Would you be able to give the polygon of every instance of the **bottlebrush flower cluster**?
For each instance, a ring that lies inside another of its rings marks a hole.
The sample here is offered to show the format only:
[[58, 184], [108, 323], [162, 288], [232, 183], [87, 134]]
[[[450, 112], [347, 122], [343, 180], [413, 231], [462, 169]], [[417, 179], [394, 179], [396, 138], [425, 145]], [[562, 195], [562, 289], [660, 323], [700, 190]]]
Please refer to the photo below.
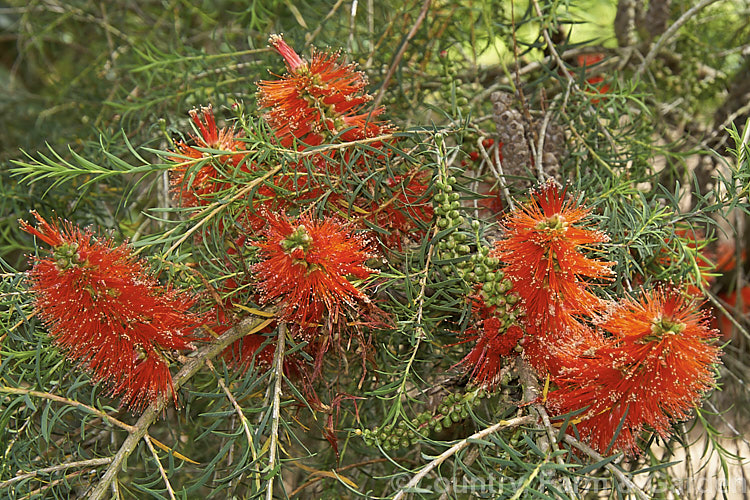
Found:
[[[254, 233], [260, 234], [266, 225], [264, 213], [298, 212], [311, 204], [324, 200], [327, 212], [350, 214], [362, 229], [372, 230], [372, 236], [383, 243], [384, 249], [401, 248], [404, 237], [412, 233], [420, 235], [433, 216], [427, 184], [428, 176], [418, 171], [396, 172], [389, 166], [390, 178], [375, 177], [370, 170], [376, 164], [384, 164], [391, 155], [391, 134], [395, 129], [390, 123], [376, 119], [385, 111], [382, 107], [366, 109], [373, 97], [365, 91], [368, 79], [353, 63], [342, 63], [340, 54], [314, 51], [309, 62], [302, 58], [278, 35], [272, 35], [268, 42], [284, 60], [288, 73], [272, 80], [258, 82], [258, 103], [264, 111], [263, 118], [273, 129], [273, 138], [283, 148], [299, 152], [311, 146], [332, 145], [366, 140], [368, 148], [324, 148], [306, 153], [309, 164], [301, 160], [270, 177], [240, 201], [245, 206], [236, 219]], [[189, 112], [200, 135], [191, 134], [195, 146], [179, 142], [169, 159], [176, 164], [169, 170], [176, 202], [183, 207], [204, 206], [217, 199], [214, 195], [230, 187], [229, 174], [238, 172], [255, 180], [277, 165], [250, 164], [245, 157], [243, 134], [232, 127], [217, 128], [212, 108], [208, 106]], [[354, 200], [346, 198], [352, 192], [337, 179], [353, 175], [368, 179], [367, 185]]]
[[265, 233], [266, 239], [256, 243], [260, 251], [261, 261], [252, 267], [259, 281], [258, 286], [263, 302], [277, 304], [279, 308], [278, 317], [283, 321], [295, 324], [303, 331], [318, 328], [323, 320], [329, 325], [336, 324], [344, 306], [368, 302], [368, 298], [349, 281], [349, 276], [359, 279], [366, 279], [374, 272], [365, 266], [365, 262], [370, 256], [365, 239], [352, 233], [345, 225], [333, 219], [316, 220], [306, 215], [293, 222], [285, 216], [269, 216], [269, 225]]
[[[274, 130], [276, 138], [283, 147], [302, 150], [310, 146], [368, 140], [368, 148], [353, 154], [351, 149], [320, 151], [311, 156], [320, 178], [330, 179], [352, 174], [370, 178], [368, 169], [373, 162], [384, 162], [391, 154], [390, 147], [385, 137], [396, 129], [390, 123], [376, 119], [385, 111], [382, 107], [365, 109], [373, 97], [365, 91], [367, 80], [364, 74], [356, 70], [356, 65], [341, 63], [339, 53], [325, 53], [313, 51], [310, 62], [305, 61], [278, 35], [272, 35], [268, 42], [284, 59], [288, 72], [277, 79], [258, 83], [258, 103], [265, 111], [264, 117]], [[360, 218], [360, 227], [367, 227], [367, 223], [382, 229], [376, 236], [382, 240], [385, 248], [401, 247], [401, 239], [416, 227], [418, 222], [428, 223], [434, 214], [427, 193], [427, 178], [416, 172], [396, 174], [384, 181], [388, 188], [383, 194], [383, 186], [376, 180], [371, 180], [365, 190], [372, 195], [382, 193], [383, 201], [374, 202], [361, 195], [354, 202], [354, 214]], [[337, 212], [349, 212], [348, 201], [341, 196], [347, 193], [335, 193], [331, 195], [326, 194], [329, 206]], [[304, 187], [313, 193], [330, 190], [328, 185], [317, 185], [314, 177]], [[298, 165], [300, 177], [308, 178], [306, 169]], [[369, 140], [380, 137], [384, 140]]]
[[[208, 106], [197, 110], [190, 110], [190, 116], [201, 135], [190, 134], [196, 146], [189, 145], [181, 141], [176, 142], [178, 156], [170, 157], [177, 164], [170, 169], [170, 181], [174, 195], [180, 205], [190, 207], [203, 206], [211, 202], [211, 196], [230, 186], [224, 179], [233, 170], [241, 165], [244, 159], [242, 136], [241, 132], [235, 132], [234, 127], [217, 128], [212, 107]], [[208, 151], [202, 151], [196, 148], [230, 152], [224, 155]]]
[[[602, 299], [592, 292], [592, 286], [612, 279], [611, 262], [591, 258], [583, 253], [610, 239], [602, 232], [586, 227], [585, 220], [591, 210], [576, 205], [557, 184], [548, 181], [532, 193], [531, 200], [510, 213], [504, 219], [505, 232], [491, 253], [500, 260], [499, 270], [513, 282], [513, 292], [520, 297], [516, 325], [503, 325], [492, 317], [493, 311], [485, 309], [477, 345], [461, 363], [470, 367], [475, 382], [491, 387], [497, 384], [504, 357], [509, 356], [506, 339], [515, 327], [524, 330], [523, 355], [542, 377], [549, 376], [555, 389], [548, 395], [547, 406], [559, 415], [578, 411], [577, 428], [582, 438], [602, 453], [614, 450], [637, 451], [636, 439], [642, 430], [650, 429], [663, 436], [669, 435], [670, 423], [685, 418], [713, 383], [712, 365], [718, 362], [720, 351], [712, 342], [717, 335], [699, 311], [699, 305], [676, 289], [664, 288], [643, 291], [640, 298], [626, 297], [618, 302]], [[500, 324], [508, 331], [501, 336]]]
[[[626, 297], [596, 322], [608, 335], [603, 345], [591, 349], [578, 365], [554, 380], [560, 388], [550, 394], [547, 405], [562, 414], [575, 410], [586, 409], [578, 418], [578, 429], [598, 450], [621, 449], [632, 452], [637, 450], [636, 438], [645, 426], [664, 437], [670, 433], [671, 422], [686, 419], [690, 409], [699, 404], [701, 397], [715, 385], [711, 366], [719, 361], [720, 348], [712, 342], [719, 333], [708, 327], [707, 318], [699, 312], [698, 304], [676, 289], [660, 288], [643, 294], [640, 298]], [[622, 429], [615, 439], [614, 430], [622, 423]]]
[[113, 396], [122, 395], [122, 405], [136, 412], [170, 391], [177, 402], [165, 352], [192, 349], [190, 342], [193, 331], [202, 320], [188, 311], [196, 300], [187, 294], [158, 284], [126, 245], [115, 245], [112, 240], [99, 238], [68, 223], [49, 223], [34, 212], [39, 225], [35, 228], [20, 220], [21, 228], [53, 247], [49, 258], [36, 258], [29, 275], [31, 290], [35, 295], [35, 311], [47, 327], [53, 340], [66, 351], [69, 357], [84, 366], [96, 381], [107, 383]]
[[[309, 161], [287, 162], [284, 169], [267, 178], [251, 195], [239, 200], [240, 211], [235, 220], [252, 235], [261, 261], [251, 267], [258, 293], [254, 300], [277, 307], [278, 320], [291, 323], [293, 331], [302, 339], [311, 340], [336, 325], [344, 325], [342, 312], [356, 304], [378, 314], [361, 290], [351, 284], [350, 279], [364, 279], [372, 273], [363, 263], [373, 255], [363, 237], [354, 233], [355, 228], [369, 231], [371, 240], [380, 240], [385, 248], [401, 248], [403, 237], [431, 220], [433, 212], [428, 191], [428, 176], [417, 170], [396, 172], [382, 180], [371, 175], [369, 169], [388, 160], [392, 152], [386, 138], [395, 129], [390, 123], [377, 120], [384, 108], [366, 109], [372, 98], [365, 90], [367, 79], [353, 64], [342, 63], [340, 54], [314, 51], [309, 62], [302, 58], [278, 35], [272, 35], [268, 43], [284, 60], [288, 72], [276, 79], [258, 82], [258, 103], [278, 145], [292, 151], [303, 151], [306, 147], [367, 140], [368, 148], [354, 151], [350, 148], [320, 149], [304, 155]], [[201, 206], [212, 200], [212, 195], [227, 188], [226, 171], [239, 171], [257, 178], [277, 165], [250, 164], [244, 156], [242, 135], [231, 128], [218, 129], [210, 106], [190, 114], [201, 136], [193, 136], [194, 147], [180, 142], [170, 160], [177, 163], [171, 171], [176, 199], [182, 206]], [[336, 183], [344, 172], [371, 179], [356, 199], [346, 199], [352, 192]], [[322, 219], [289, 216], [323, 199]], [[247, 357], [249, 349], [232, 346], [228, 351]], [[338, 217], [342, 214], [350, 214], [351, 221], [344, 225]], [[206, 148], [228, 153], [222, 154], [200, 150]], [[364, 323], [373, 318], [364, 314]]]
[[269, 109], [265, 119], [275, 130], [280, 143], [287, 148], [319, 145], [325, 143], [354, 141], [378, 136], [390, 131], [392, 127], [388, 124], [374, 120], [384, 111], [382, 107], [365, 111], [364, 106], [373, 98], [364, 91], [368, 81], [364, 74], [356, 70], [356, 64], [341, 64], [339, 53], [330, 54], [313, 51], [310, 63], [304, 60], [278, 35], [272, 35], [269, 40], [270, 45], [284, 58], [289, 73], [276, 80], [259, 82], [259, 106]]

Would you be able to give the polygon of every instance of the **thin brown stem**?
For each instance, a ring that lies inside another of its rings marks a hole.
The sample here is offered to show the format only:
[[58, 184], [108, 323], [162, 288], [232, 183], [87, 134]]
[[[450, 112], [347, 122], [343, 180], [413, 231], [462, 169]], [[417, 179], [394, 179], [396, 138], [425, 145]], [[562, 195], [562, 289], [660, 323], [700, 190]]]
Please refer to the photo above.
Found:
[[172, 500], [176, 500], [175, 494], [167, 475], [161, 463], [161, 462], [148, 434], [144, 434], [143, 438], [147, 445], [155, 460], [170, 497]]
[[651, 48], [634, 75], [635, 80], [639, 78], [654, 59], [661, 48], [686, 22], [701, 10], [709, 5], [719, 0], [702, 0], [697, 4], [690, 8], [667, 29]]
[[427, 12], [431, 4], [431, 0], [424, 0], [422, 7], [416, 21], [407, 35], [388, 70], [388, 71], [374, 100], [372, 109], [377, 109], [382, 101], [385, 92], [407, 48], [411, 39], [413, 38], [426, 17]]
[[503, 429], [516, 427], [530, 423], [535, 419], [532, 415], [528, 415], [507, 420], [503, 420], [476, 433], [458, 442], [433, 460], [417, 473], [412, 478], [407, 484], [403, 486], [393, 498], [393, 500], [401, 500], [406, 494], [405, 490], [416, 487], [423, 478], [431, 471], [440, 465], [448, 459], [471, 444], [472, 440], [480, 440], [491, 434]]
[[38, 469], [31, 472], [20, 474], [6, 481], [0, 482], [0, 489], [7, 487], [16, 482], [35, 477], [44, 474], [48, 474], [71, 468], [78, 468], [95, 467], [111, 463], [112, 459], [110, 456], [106, 458], [101, 458], [85, 460], [73, 462], [69, 462], [45, 468]]
[[[258, 459], [252, 434], [250, 430], [248, 421], [242, 408], [236, 400], [224, 381], [214, 367], [211, 361], [207, 360], [206, 364], [215, 374], [217, 378], [218, 384], [236, 411], [246, 437], [247, 443], [254, 461]], [[260, 475], [256, 473], [256, 484], [259, 490], [260, 488]]]
[[[269, 473], [273, 474], [276, 464], [280, 415], [280, 409], [283, 375], [283, 365], [286, 340], [286, 327], [284, 323], [280, 323], [278, 327], [278, 333], [276, 349], [274, 359], [274, 365], [275, 379], [272, 400], [272, 423], [270, 439], [268, 469]], [[266, 491], [266, 500], [273, 500], [273, 490], [275, 475], [269, 479]]]
[[[649, 499], [648, 495], [631, 480], [618, 468], [611, 463], [607, 463], [604, 467], [609, 471], [634, 494], [641, 500], [647, 500]], [[581, 451], [597, 462], [603, 461], [604, 457], [588, 446], [578, 441], [570, 435], [566, 435], [564, 439], [568, 443]]]
[[49, 393], [20, 388], [16, 388], [4, 386], [0, 388], [0, 393], [26, 395], [50, 400], [73, 406], [94, 414], [114, 425], [130, 432], [134, 431], [134, 427], [123, 422], [111, 416], [106, 413], [91, 406], [66, 398]]
[[[124, 461], [132, 454], [138, 443], [146, 434], [149, 428], [156, 420], [168, 403], [168, 399], [163, 397], [148, 407], [140, 417], [114, 457], [110, 465], [90, 495], [88, 500], [100, 500], [104, 498], [110, 486], [116, 478]], [[254, 318], [243, 321], [195, 353], [176, 375], [173, 380], [175, 391], [193, 377], [205, 363], [206, 360], [216, 357], [230, 344], [246, 335], [260, 330], [273, 320], [258, 318]]]

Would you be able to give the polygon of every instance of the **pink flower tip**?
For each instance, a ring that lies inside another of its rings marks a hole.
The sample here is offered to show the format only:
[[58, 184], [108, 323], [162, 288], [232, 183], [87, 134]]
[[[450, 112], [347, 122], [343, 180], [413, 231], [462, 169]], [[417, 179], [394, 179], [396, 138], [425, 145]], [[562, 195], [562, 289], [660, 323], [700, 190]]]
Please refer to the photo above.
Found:
[[305, 61], [283, 40], [283, 35], [279, 34], [272, 34], [269, 38], [269, 43], [284, 59], [289, 71], [294, 72], [299, 68], [306, 65]]

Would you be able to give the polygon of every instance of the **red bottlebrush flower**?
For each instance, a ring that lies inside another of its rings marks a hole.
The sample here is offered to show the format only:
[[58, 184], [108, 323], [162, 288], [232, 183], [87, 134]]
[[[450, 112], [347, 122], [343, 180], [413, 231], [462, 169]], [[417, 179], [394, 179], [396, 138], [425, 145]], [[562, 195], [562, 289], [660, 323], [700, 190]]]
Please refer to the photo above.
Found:
[[575, 206], [574, 202], [566, 199], [566, 192], [553, 182], [548, 182], [535, 191], [530, 202], [518, 208], [507, 216], [504, 222], [506, 230], [503, 238], [497, 242], [493, 254], [502, 260], [504, 273], [513, 283], [513, 290], [520, 295], [527, 314], [527, 321], [542, 333], [566, 327], [573, 314], [590, 314], [603, 308], [604, 302], [589, 291], [589, 281], [611, 278], [613, 263], [590, 259], [581, 253], [578, 249], [610, 240], [604, 233], [577, 225], [590, 213], [588, 209]]
[[[245, 336], [226, 348], [223, 354], [226, 361], [233, 366], [242, 370], [243, 374], [252, 365], [264, 367], [268, 367], [272, 364], [275, 350], [275, 345], [269, 344], [262, 348], [262, 344], [266, 341], [267, 337], [260, 333], [253, 333]], [[266, 330], [270, 331], [271, 327]]]
[[342, 305], [368, 301], [367, 297], [349, 281], [348, 276], [365, 279], [374, 272], [365, 266], [365, 261], [371, 257], [364, 239], [351, 233], [347, 227], [333, 219], [315, 220], [310, 217], [302, 217], [293, 223], [285, 216], [269, 217], [269, 225], [265, 232], [266, 241], [256, 243], [260, 250], [262, 261], [254, 265], [253, 269], [260, 283], [259, 287], [264, 303], [279, 302], [281, 320], [296, 323], [305, 328], [312, 327], [321, 322], [326, 312], [329, 324], [335, 324]]
[[364, 105], [373, 99], [365, 90], [367, 79], [363, 73], [356, 70], [356, 65], [339, 63], [339, 53], [329, 54], [313, 51], [310, 63], [304, 60], [278, 35], [272, 35], [268, 42], [284, 59], [289, 73], [274, 81], [262, 81], [258, 83], [259, 91], [258, 101], [260, 106], [269, 109], [266, 115], [267, 121], [275, 130], [281, 144], [289, 149], [296, 140], [312, 146], [328, 142], [336, 135], [341, 143], [377, 136], [390, 131], [390, 126], [374, 119], [383, 112], [383, 107], [365, 113]]
[[141, 410], [157, 399], [161, 395], [171, 391], [175, 398], [168, 362], [160, 356], [151, 354], [136, 360], [132, 371], [116, 383], [112, 390], [113, 395], [122, 394], [121, 404], [133, 410]]
[[[207, 107], [201, 107], [200, 111], [193, 109], [189, 114], [200, 132], [200, 136], [191, 135], [195, 143], [195, 147], [177, 141], [177, 153], [190, 159], [179, 157], [171, 157], [171, 161], [179, 163], [170, 170], [172, 188], [176, 198], [183, 206], [203, 206], [210, 202], [205, 198], [227, 188], [229, 184], [221, 180], [228, 173], [221, 168], [232, 170], [239, 167], [245, 155], [238, 152], [244, 150], [244, 143], [238, 139], [242, 133], [235, 133], [234, 127], [218, 129], [215, 120], [211, 105]], [[196, 147], [232, 152], [218, 157], [214, 154], [196, 149]]]
[[[596, 65], [604, 59], [604, 54], [600, 53], [593, 53], [591, 54], [583, 54], [578, 56], [577, 59], [578, 66], [583, 67], [587, 75], [592, 72], [589, 67]], [[610, 86], [608, 83], [604, 83], [604, 77], [600, 75], [596, 75], [589, 76], [585, 82], [594, 87], [599, 94], [605, 94], [610, 90]], [[599, 102], [600, 98], [594, 98], [591, 102], [595, 104]]]
[[[387, 180], [386, 184], [394, 193], [382, 203], [374, 206], [372, 212], [364, 218], [370, 221], [378, 227], [389, 231], [388, 235], [377, 234], [386, 248], [396, 247], [401, 250], [403, 237], [413, 231], [417, 225], [417, 221], [427, 224], [432, 220], [434, 211], [431, 205], [431, 197], [427, 193], [428, 186], [424, 175], [417, 174], [409, 176], [396, 176]], [[418, 235], [424, 235], [422, 230]]]
[[[741, 302], [742, 308], [737, 303], [738, 299], [738, 295], [736, 290], [729, 293], [719, 293], [718, 297], [726, 304], [728, 311], [736, 317], [746, 317], [750, 311], [750, 286], [745, 285], [740, 291], [739, 297]], [[730, 340], [732, 337], [732, 333], [736, 328], [728, 316], [717, 310], [716, 324], [721, 332], [723, 340]]]
[[126, 245], [116, 245], [110, 239], [95, 239], [90, 232], [85, 232], [67, 223], [61, 228], [47, 222], [37, 214], [33, 213], [39, 222], [37, 229], [20, 220], [21, 228], [52, 246], [52, 258], [37, 259], [29, 275], [32, 291], [35, 295], [35, 308], [56, 343], [67, 351], [69, 356], [89, 370], [96, 381], [103, 381], [113, 386], [112, 395], [125, 393], [123, 403], [137, 411], [171, 386], [171, 380], [161, 351], [192, 349], [189, 336], [202, 321], [188, 311], [195, 301], [190, 296], [159, 284], [148, 274]]
[[[588, 407], [579, 417], [578, 432], [598, 450], [604, 453], [614, 438], [613, 448], [635, 453], [637, 435], [647, 427], [664, 437], [670, 433], [670, 422], [686, 419], [690, 410], [698, 404], [703, 394], [713, 387], [714, 380], [711, 367], [719, 360], [720, 348], [712, 343], [719, 332], [708, 327], [706, 316], [699, 311], [699, 305], [692, 299], [687, 299], [677, 290], [657, 289], [639, 299], [628, 297], [622, 301], [600, 321], [600, 326], [613, 335], [604, 345], [591, 351], [589, 360], [581, 360], [581, 367], [554, 381], [561, 387], [549, 395], [548, 405], [561, 414]], [[622, 421], [622, 430], [615, 440], [615, 433]]]
[[492, 387], [499, 384], [503, 359], [517, 355], [516, 347], [524, 334], [523, 330], [517, 324], [505, 325], [502, 320], [496, 317], [490, 317], [480, 322], [477, 328], [471, 328], [467, 330], [467, 341], [476, 338], [476, 344], [472, 349], [457, 365], [464, 365], [471, 368], [471, 378], [477, 383], [487, 387]]

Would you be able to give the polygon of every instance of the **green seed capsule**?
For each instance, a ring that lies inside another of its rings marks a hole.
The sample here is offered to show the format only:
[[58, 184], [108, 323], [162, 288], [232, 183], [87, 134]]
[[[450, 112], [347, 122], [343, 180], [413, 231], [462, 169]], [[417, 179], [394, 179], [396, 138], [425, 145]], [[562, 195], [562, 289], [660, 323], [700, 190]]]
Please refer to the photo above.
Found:
[[437, 226], [441, 229], [445, 229], [448, 225], [448, 219], [440, 218], [437, 221]]
[[451, 201], [455, 201], [460, 199], [460, 194], [458, 193], [452, 193], [448, 195], [448, 199]]
[[467, 245], [458, 245], [457, 250], [458, 253], [462, 255], [465, 255], [471, 252], [471, 248]]

